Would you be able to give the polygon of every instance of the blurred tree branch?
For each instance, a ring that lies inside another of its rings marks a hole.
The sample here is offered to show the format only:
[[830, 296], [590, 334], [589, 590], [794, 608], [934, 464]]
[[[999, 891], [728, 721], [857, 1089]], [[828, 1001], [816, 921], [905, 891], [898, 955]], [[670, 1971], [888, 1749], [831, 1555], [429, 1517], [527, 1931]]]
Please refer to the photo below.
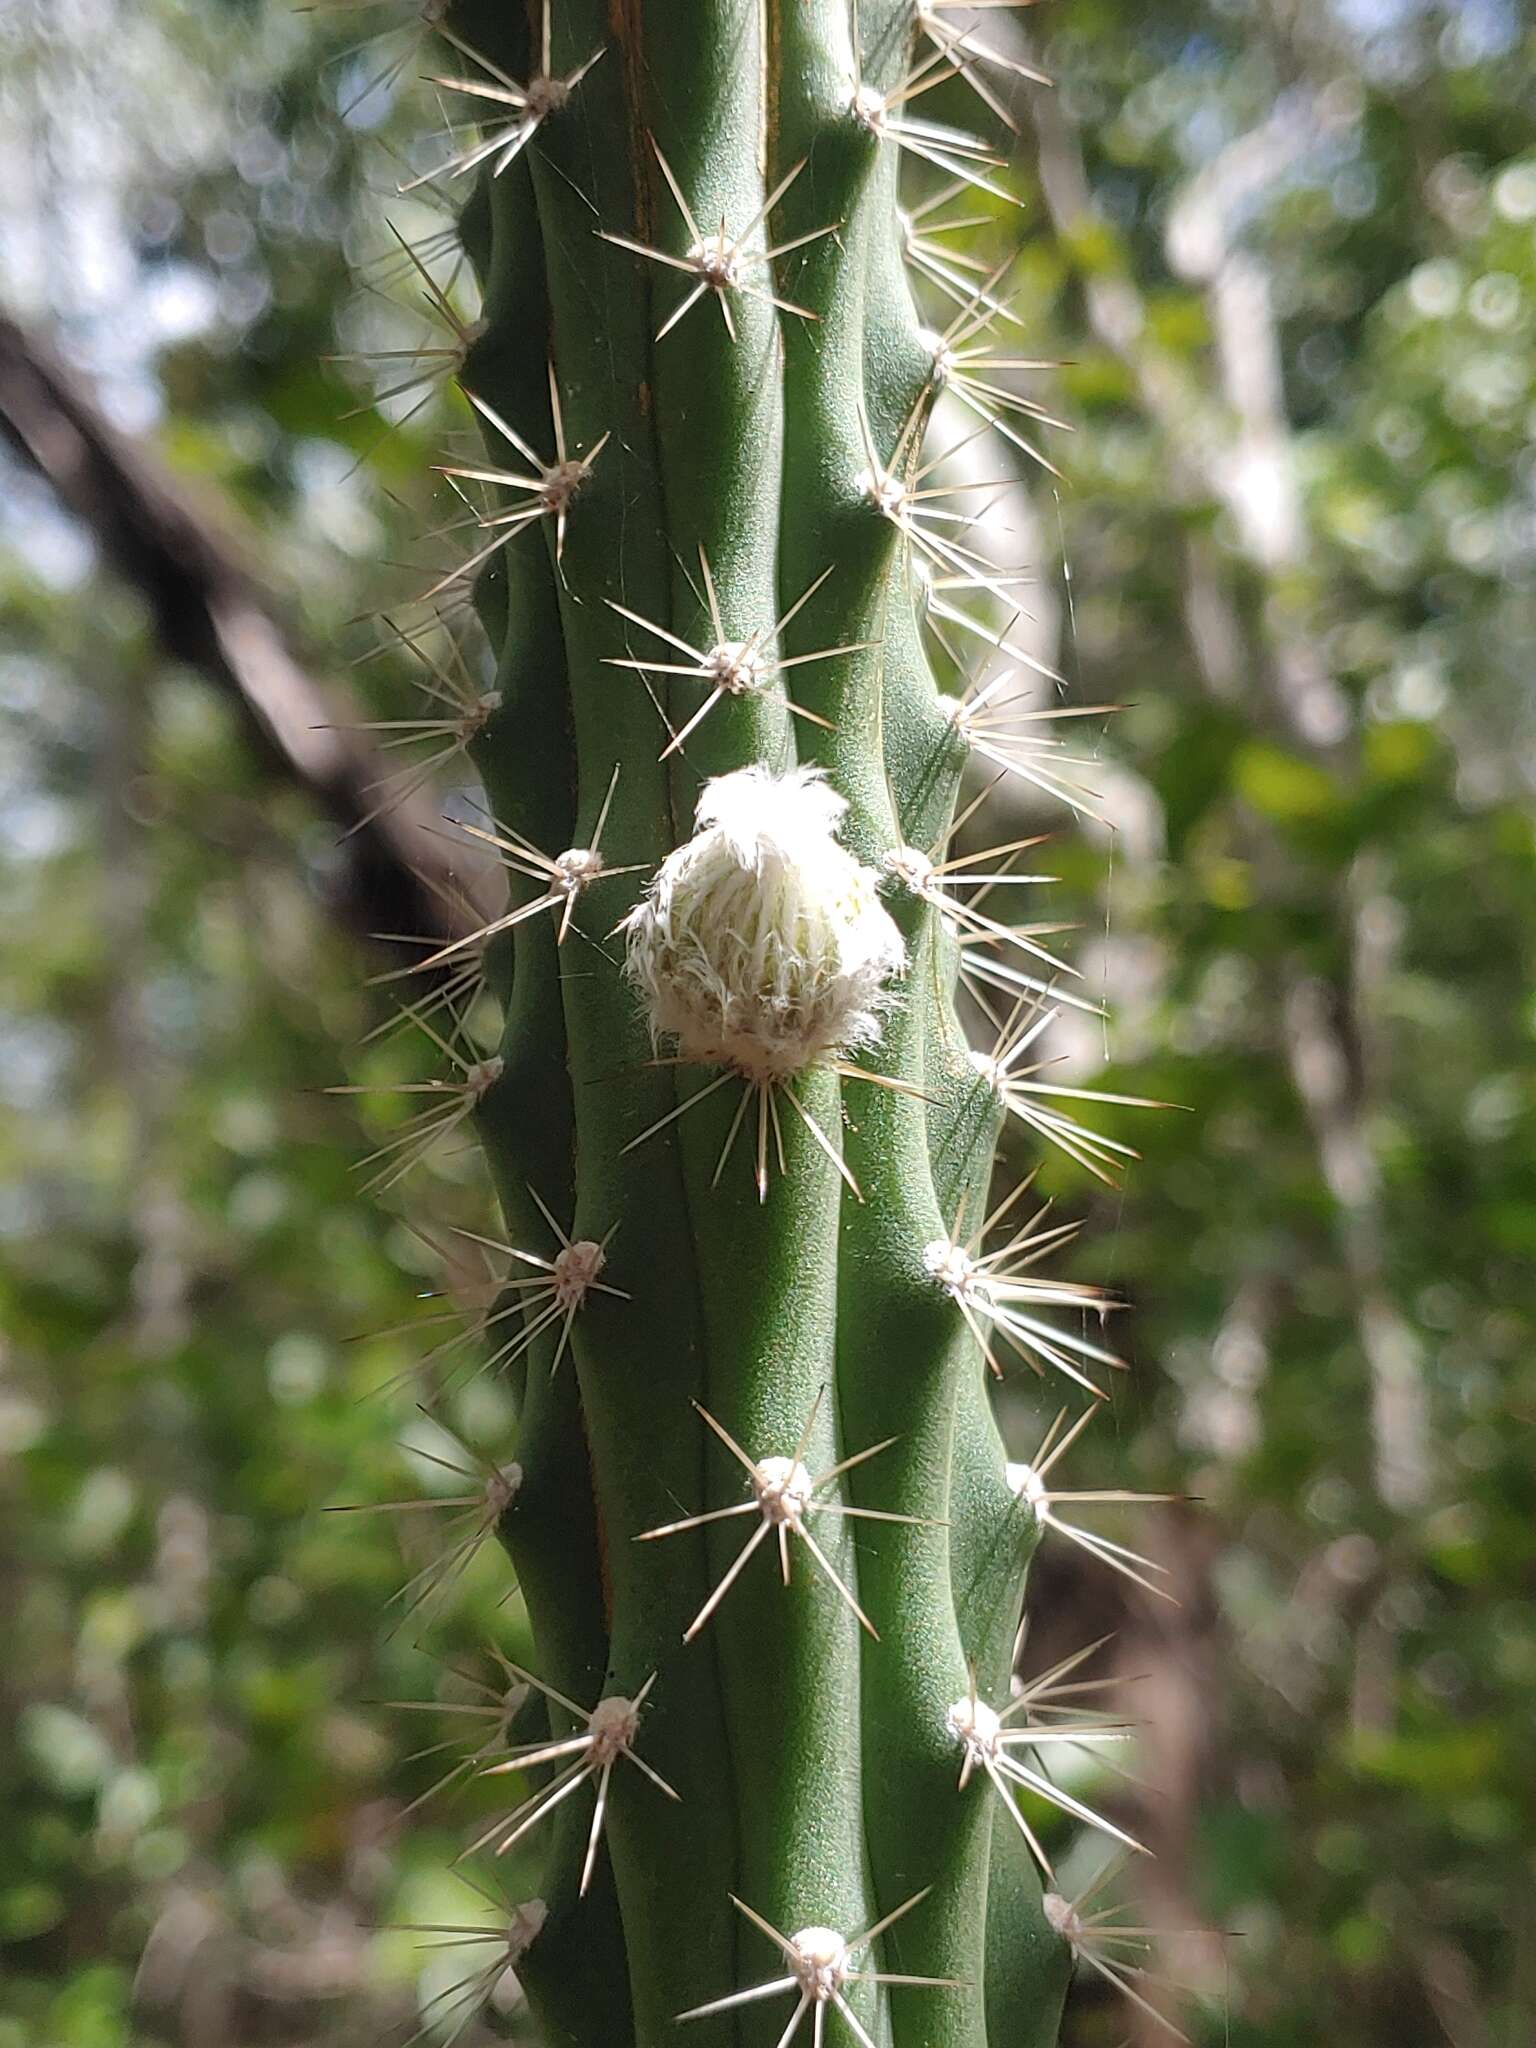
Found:
[[[1170, 268], [1202, 293], [1214, 342], [1216, 390], [1208, 393], [1158, 341], [1142, 292], [1131, 273], [1105, 267], [1081, 278], [1087, 327], [1122, 366], [1162, 447], [1173, 492], [1187, 505], [1211, 503], [1225, 511], [1239, 556], [1259, 586], [1262, 632], [1249, 622], [1229, 564], [1203, 532], [1186, 534], [1180, 574], [1184, 620], [1200, 684], [1212, 701], [1234, 707], [1335, 776], [1350, 777], [1355, 737], [1351, 707], [1319, 653], [1291, 590], [1309, 548], [1268, 270], [1237, 233], [1244, 209], [1306, 150], [1346, 125], [1357, 112], [1352, 95], [1329, 85], [1282, 99], [1263, 123], [1236, 138], [1174, 196], [1164, 240]], [[1370, 1385], [1376, 1490], [1388, 1511], [1409, 1512], [1429, 1493], [1428, 1419], [1416, 1339], [1388, 1292], [1380, 1180], [1369, 1135], [1374, 1109], [1361, 949], [1365, 861], [1356, 859], [1336, 911], [1341, 971], [1326, 978], [1298, 957], [1279, 961], [1279, 1044], [1335, 1213], [1335, 1237], [1351, 1289], [1353, 1318]], [[1193, 1832], [1203, 1786], [1218, 1768], [1220, 1733], [1203, 1704], [1218, 1695], [1223, 1650], [1209, 1580], [1213, 1546], [1187, 1524], [1164, 1532], [1164, 1548], [1185, 1606], [1164, 1617], [1138, 1610], [1122, 1647], [1143, 1665], [1156, 1700], [1160, 1800], [1143, 1833], [1161, 1859], [1154, 1877], [1141, 1872], [1151, 1923], [1184, 1934], [1186, 1965], [1211, 1988], [1220, 1981], [1220, 1943], [1195, 1907]], [[1042, 194], [1055, 232], [1068, 246], [1102, 220], [1079, 133], [1056, 96], [1020, 90], [1016, 100], [1034, 135]], [[1165, 2038], [1157, 2024], [1137, 2014], [1138, 2040]]]
[[334, 684], [322, 688], [302, 664], [276, 611], [217, 513], [182, 484], [148, 449], [120, 432], [48, 345], [0, 312], [0, 435], [90, 533], [106, 563], [143, 598], [164, 654], [200, 673], [237, 706], [252, 740], [272, 771], [307, 794], [342, 833], [347, 858], [330, 893], [333, 908], [361, 935], [406, 934], [443, 943], [473, 928], [462, 852], [454, 859], [435, 828], [435, 807], [422, 795], [379, 807], [377, 791], [387, 771], [364, 734], [346, 729], [357, 713]]
[[[1187, 499], [1208, 498], [1225, 508], [1242, 553], [1263, 582], [1263, 639], [1256, 645], [1217, 557], [1200, 536], [1185, 542], [1185, 613], [1200, 679], [1215, 701], [1236, 702], [1250, 679], [1260, 684], [1272, 716], [1291, 744], [1331, 772], [1348, 772], [1352, 756], [1353, 717], [1285, 586], [1303, 565], [1306, 537], [1267, 271], [1240, 243], [1234, 227], [1244, 204], [1314, 143], [1356, 118], [1353, 95], [1325, 87], [1299, 104], [1284, 100], [1261, 126], [1239, 137], [1187, 184], [1170, 209], [1166, 239], [1170, 266], [1205, 294], [1215, 345], [1222, 404], [1214, 408], [1156, 344], [1138, 286], [1127, 274], [1109, 273], [1084, 280], [1089, 328], [1131, 376], [1146, 415], [1164, 440], [1171, 475]], [[1379, 1179], [1368, 1133], [1373, 1116], [1357, 955], [1362, 933], [1352, 885], [1339, 908], [1339, 950], [1348, 970], [1327, 987], [1298, 961], [1282, 963], [1283, 1048], [1338, 1219], [1338, 1240], [1354, 1294], [1356, 1327], [1370, 1377], [1377, 1491], [1387, 1509], [1403, 1514], [1422, 1506], [1430, 1490], [1428, 1418], [1416, 1337], [1388, 1293]], [[1057, 100], [1037, 91], [1025, 102], [1036, 140], [1042, 191], [1056, 232], [1068, 241], [1099, 217], [1078, 135]]]

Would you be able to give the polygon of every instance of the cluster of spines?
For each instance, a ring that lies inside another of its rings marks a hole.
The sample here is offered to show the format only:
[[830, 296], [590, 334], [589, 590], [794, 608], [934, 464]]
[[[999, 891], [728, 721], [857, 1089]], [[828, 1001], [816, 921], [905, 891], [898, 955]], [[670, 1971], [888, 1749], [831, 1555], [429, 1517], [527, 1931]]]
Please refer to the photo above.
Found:
[[[492, 108], [493, 123], [426, 176], [480, 175], [485, 319], [457, 332], [456, 375], [490, 435], [491, 461], [442, 466], [453, 487], [488, 487], [470, 554], [421, 596], [470, 587], [501, 657], [492, 687], [467, 691], [434, 666], [433, 765], [468, 752], [484, 776], [493, 823], [469, 829], [507, 869], [509, 910], [421, 966], [455, 971], [511, 945], [505, 1040], [491, 1060], [471, 1060], [452, 1029], [408, 1007], [459, 1071], [446, 1106], [384, 1157], [382, 1184], [469, 1116], [481, 1130], [513, 1240], [481, 1240], [528, 1274], [474, 1322], [522, 1394], [519, 1459], [455, 1502], [473, 1545], [495, 1528], [516, 1562], [547, 1675], [515, 1674], [555, 1711], [548, 1734], [474, 1761], [478, 1771], [556, 1766], [557, 1775], [477, 1846], [509, 1847], [595, 1779], [593, 1810], [556, 1848], [550, 1906], [513, 1923], [520, 1964], [551, 2011], [576, 1997], [552, 1937], [592, 1887], [615, 1766], [633, 1762], [660, 1806], [613, 1804], [618, 1895], [587, 1904], [581, 1941], [614, 1958], [629, 2038], [651, 2040], [662, 2018], [713, 2016], [783, 1989], [820, 2038], [830, 2009], [867, 2043], [884, 1984], [933, 1986], [922, 2038], [970, 2048], [1017, 1991], [1048, 2017], [1077, 1912], [994, 1849], [974, 1774], [995, 1786], [1034, 1860], [1051, 1870], [1006, 1788], [1022, 1783], [1095, 1820], [1015, 1754], [1120, 1737], [1119, 1724], [1037, 1693], [1004, 1701], [1027, 1554], [1049, 1524], [1145, 1583], [1149, 1562], [1052, 1518], [1051, 1439], [1031, 1467], [1006, 1467], [975, 1361], [1007, 1347], [1101, 1395], [1092, 1368], [1119, 1360], [1039, 1309], [1102, 1310], [1100, 1293], [1031, 1275], [1067, 1230], [1036, 1217], [988, 1254], [984, 1202], [999, 1125], [1009, 1112], [1101, 1175], [1126, 1149], [1079, 1126], [1025, 1055], [1047, 1027], [1061, 962], [1027, 929], [980, 909], [1029, 842], [951, 856], [960, 769], [975, 756], [1082, 810], [1092, 804], [1060, 742], [1007, 710], [1005, 675], [944, 701], [930, 683], [921, 634], [963, 631], [1007, 658], [1022, 653], [962, 600], [1011, 601], [1011, 579], [977, 546], [971, 513], [920, 446], [941, 390], [1032, 454], [1011, 420], [1039, 412], [995, 379], [1034, 365], [976, 343], [1003, 310], [998, 278], [944, 257], [928, 208], [896, 220], [895, 157], [916, 153], [965, 187], [998, 191], [989, 148], [912, 110], [919, 96], [998, 57], [936, 5], [769, 7], [778, 102], [767, 120], [753, 10], [703, 0], [687, 46], [640, 14], [607, 66], [603, 8], [545, 4], [531, 41], [468, 4], [449, 13], [449, 39], [476, 74], [438, 82]], [[849, 840], [883, 874], [910, 952], [905, 1000], [870, 1053], [806, 1073], [787, 1132], [760, 1084], [754, 1200], [739, 1201], [720, 1172], [743, 1118], [702, 1087], [678, 1104], [611, 947], [620, 878], [654, 871], [682, 836], [700, 777], [797, 757], [823, 766], [850, 801]], [[727, 1898], [779, 1949], [787, 1975], [698, 2000], [697, 1957], [734, 1954]], [[950, 1007], [954, 977], [1013, 998], [992, 1054], [967, 1053]], [[693, 92], [711, 109], [712, 138], [636, 127], [634, 101], [665, 58], [672, 121]], [[670, 1813], [701, 1783], [735, 1791], [736, 1840], [722, 1819], [707, 1853]], [[905, 1881], [940, 1786], [969, 1801], [921, 1884]], [[743, 1577], [739, 1625], [728, 1627], [724, 1596], [771, 1536], [786, 1587], [780, 1613]], [[903, 255], [957, 307], [942, 336], [919, 327], [901, 273]], [[685, 1570], [657, 1574], [624, 1542], [708, 1529]], [[723, 316], [681, 361], [653, 352], [708, 298]], [[905, 1971], [854, 1968], [856, 1951], [901, 1922]], [[638, 1904], [663, 1869], [681, 1947]], [[661, 722], [643, 701], [602, 692], [603, 667], [640, 672]], [[707, 1674], [677, 1656], [719, 1614], [721, 1646]], [[852, 1563], [845, 1517], [883, 1524], [887, 1539]], [[624, 1289], [600, 1279], [617, 1218], [626, 1223]], [[789, 1568], [794, 1538], [832, 1592], [830, 1607]], [[644, 273], [688, 273], [656, 318]], [[859, 1935], [790, 1926], [809, 1900]], [[724, 1491], [702, 1448], [717, 1439], [746, 1498]], [[592, 133], [631, 134], [635, 146], [600, 162]], [[673, 1134], [660, 1165], [636, 1168], [638, 1144]], [[607, 96], [585, 125], [565, 118], [577, 93]], [[562, 954], [573, 932], [595, 957], [572, 968]], [[741, 1553], [713, 1545], [754, 1515]], [[728, 60], [748, 90], [706, 76]]]

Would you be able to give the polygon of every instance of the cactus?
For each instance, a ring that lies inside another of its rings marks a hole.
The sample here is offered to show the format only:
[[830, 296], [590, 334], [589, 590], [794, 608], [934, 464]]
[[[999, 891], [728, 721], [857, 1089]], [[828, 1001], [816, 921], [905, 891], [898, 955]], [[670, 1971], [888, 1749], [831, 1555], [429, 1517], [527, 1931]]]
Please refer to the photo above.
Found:
[[[470, 593], [495, 655], [494, 688], [437, 687], [424, 737], [475, 762], [490, 821], [470, 830], [506, 869], [507, 912], [429, 958], [409, 1010], [456, 1064], [444, 1101], [376, 1174], [385, 1186], [450, 1122], [478, 1129], [503, 1214], [507, 1290], [479, 1324], [519, 1406], [517, 1440], [461, 1506], [474, 1542], [495, 1527], [515, 1568], [536, 1648], [496, 1737], [472, 1758], [509, 1793], [479, 1852], [537, 1843], [546, 1876], [463, 1989], [459, 2025], [512, 1961], [551, 2043], [836, 2043], [1033, 2048], [1054, 2041], [1079, 1935], [1016, 1793], [1021, 1787], [1130, 1842], [1050, 1778], [1052, 1749], [1116, 1739], [1125, 1729], [1061, 1698], [1068, 1666], [1011, 1698], [1012, 1654], [1031, 1549], [1051, 1525], [1145, 1583], [1155, 1566], [1052, 1515], [1060, 1422], [1033, 1466], [1010, 1465], [989, 1408], [989, 1378], [1020, 1359], [1091, 1405], [1116, 1357], [1085, 1330], [1106, 1297], [1040, 1271], [1071, 1232], [988, 1190], [1007, 1118], [1106, 1177], [1126, 1148], [1079, 1125], [1032, 1058], [1063, 962], [1003, 911], [1024, 843], [958, 853], [967, 762], [1087, 808], [1055, 729], [1010, 715], [996, 671], [1010, 580], [989, 563], [931, 425], [945, 391], [982, 434], [1032, 449], [1007, 343], [991, 339], [997, 286], [955, 259], [931, 200], [901, 214], [901, 171], [998, 190], [993, 148], [924, 114], [929, 86], [997, 95], [990, 51], [941, 0], [542, 0], [457, 0], [428, 10], [449, 51], [439, 82], [468, 124], [425, 175], [467, 195], [461, 229], [482, 283], [485, 316], [453, 356], [485, 453], [443, 466], [472, 514], [468, 554], [422, 595], [432, 609]], [[496, 1057], [470, 1060], [451, 1038], [459, 995], [480, 964], [505, 1016]], [[954, 1008], [961, 976], [1012, 1013], [993, 1051], [969, 1051]], [[932, 627], [995, 665], [943, 695], [926, 651]]]

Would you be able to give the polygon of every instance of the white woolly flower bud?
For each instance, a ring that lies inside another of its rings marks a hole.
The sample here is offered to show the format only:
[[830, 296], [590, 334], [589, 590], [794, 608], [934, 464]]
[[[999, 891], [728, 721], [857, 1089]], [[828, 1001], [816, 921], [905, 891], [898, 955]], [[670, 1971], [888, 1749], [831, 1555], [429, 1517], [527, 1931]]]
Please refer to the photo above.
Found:
[[757, 1085], [780, 1081], [827, 1056], [847, 1054], [878, 1037], [887, 979], [905, 968], [905, 949], [897, 928], [878, 898], [879, 876], [840, 845], [835, 835], [847, 805], [815, 768], [798, 768], [780, 777], [756, 765], [706, 783], [698, 805], [696, 834], [664, 861], [646, 897], [627, 920], [629, 973], [646, 998], [653, 1035], [674, 1039], [683, 1057], [733, 1069]]

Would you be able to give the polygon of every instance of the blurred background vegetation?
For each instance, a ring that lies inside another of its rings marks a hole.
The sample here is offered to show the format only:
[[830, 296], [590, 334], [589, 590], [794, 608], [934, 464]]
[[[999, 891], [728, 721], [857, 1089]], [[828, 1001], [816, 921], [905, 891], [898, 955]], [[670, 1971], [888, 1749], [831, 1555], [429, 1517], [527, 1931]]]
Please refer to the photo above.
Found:
[[[1007, 92], [1021, 130], [1009, 176], [1022, 203], [941, 240], [957, 264], [1017, 255], [1005, 285], [1028, 353], [1063, 362], [1027, 388], [1067, 422], [989, 513], [1040, 578], [1015, 633], [1068, 677], [1070, 702], [1125, 708], [1079, 724], [1113, 830], [1057, 830], [1051, 912], [1079, 925], [1083, 989], [1113, 1020], [1064, 1019], [1056, 1070], [1189, 1107], [1108, 1126], [1144, 1154], [1113, 1190], [1053, 1158], [1043, 1179], [1088, 1224], [1074, 1259], [1132, 1302], [1116, 1329], [1133, 1365], [1067, 1483], [1174, 1491], [1192, 1502], [1094, 1523], [1155, 1557], [1179, 1602], [1156, 1602], [1049, 1537], [1034, 1577], [1032, 1662], [1096, 1639], [1146, 1725], [1134, 1784], [1096, 1788], [1159, 1852], [1126, 1895], [1161, 1939], [1153, 1993], [1197, 2042], [1243, 2048], [1519, 2048], [1536, 2032], [1536, 1485], [1536, 833], [1536, 30], [1514, 0], [1047, 0], [988, 29], [1059, 82]], [[364, 622], [442, 556], [429, 466], [467, 425], [453, 397], [377, 351], [452, 348], [388, 225], [422, 246], [458, 320], [475, 309], [432, 191], [396, 198], [437, 119], [408, 6], [291, 8], [287, 0], [0, 0], [0, 423], [12, 452], [0, 474], [0, 2048], [407, 2040], [478, 1953], [423, 1953], [405, 1923], [484, 1917], [451, 1868], [480, 1800], [463, 1784], [418, 1803], [488, 1725], [450, 1709], [501, 1695], [491, 1647], [521, 1655], [521, 1620], [499, 1557], [478, 1554], [420, 1610], [398, 1596], [444, 1516], [320, 1512], [460, 1491], [442, 1464], [506, 1444], [510, 1419], [493, 1377], [460, 1376], [430, 1423], [407, 1390], [444, 1303], [483, 1281], [449, 1232], [491, 1222], [478, 1163], [450, 1143], [380, 1200], [353, 1163], [400, 1126], [400, 1098], [323, 1092], [431, 1076], [433, 1048], [383, 1024], [376, 828], [338, 844], [336, 788], [315, 800], [309, 689], [329, 721], [407, 715], [409, 666]], [[1075, 2048], [1173, 2038], [1091, 1979], [1073, 1999]], [[180, 502], [163, 559], [140, 559], [121, 536], [161, 489]], [[252, 673], [288, 691], [286, 744], [251, 713]], [[1005, 1417], [1016, 1456], [1033, 1451], [1041, 1408], [1028, 1387]], [[510, 1978], [465, 2041], [518, 2033]], [[1069, 1881], [1101, 1856], [1041, 1810]]]

